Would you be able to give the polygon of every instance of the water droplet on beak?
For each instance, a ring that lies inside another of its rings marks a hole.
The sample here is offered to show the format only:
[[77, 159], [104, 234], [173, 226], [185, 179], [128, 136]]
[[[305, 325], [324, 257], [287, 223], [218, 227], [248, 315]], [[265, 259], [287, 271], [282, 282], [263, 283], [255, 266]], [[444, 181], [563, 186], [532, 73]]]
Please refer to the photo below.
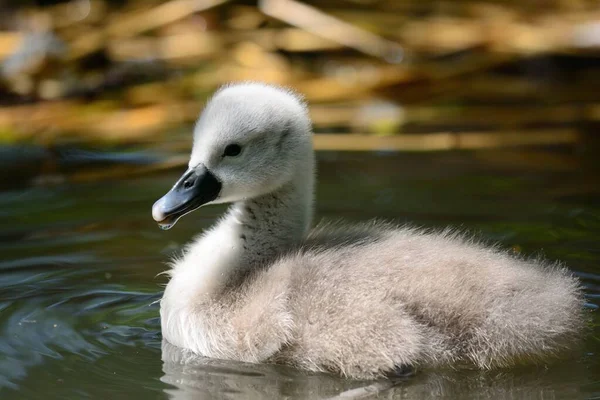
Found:
[[158, 225], [160, 229], [165, 230], [169, 230], [175, 224], [173, 223], [159, 223]]

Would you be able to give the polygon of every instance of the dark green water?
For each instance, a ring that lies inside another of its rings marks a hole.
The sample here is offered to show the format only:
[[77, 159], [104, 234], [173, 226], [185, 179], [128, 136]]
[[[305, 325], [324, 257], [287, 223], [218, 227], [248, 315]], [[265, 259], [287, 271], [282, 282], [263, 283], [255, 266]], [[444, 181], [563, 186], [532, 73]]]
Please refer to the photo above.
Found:
[[[168, 173], [110, 181], [44, 186], [26, 185], [0, 193], [0, 399], [72, 399], [237, 398], [241, 399], [298, 398], [320, 399], [334, 397], [344, 391], [365, 386], [365, 382], [353, 382], [326, 375], [312, 375], [280, 367], [246, 365], [212, 360], [201, 360], [190, 366], [161, 361], [161, 338], [157, 304], [165, 279], [157, 276], [170, 256], [196, 232], [209, 225], [224, 208], [204, 208], [185, 218], [168, 232], [160, 231], [150, 216], [151, 204], [170, 187], [181, 170]], [[600, 398], [600, 320], [595, 310], [600, 304], [600, 171], [593, 157], [566, 152], [542, 153], [543, 157], [504, 152], [429, 154], [320, 154], [317, 218], [360, 220], [379, 217], [429, 226], [454, 225], [527, 254], [543, 253], [547, 258], [564, 260], [583, 280], [587, 289], [592, 329], [583, 350], [567, 360], [548, 366], [486, 372], [424, 371], [378, 396], [399, 399], [442, 398], [557, 399]]]

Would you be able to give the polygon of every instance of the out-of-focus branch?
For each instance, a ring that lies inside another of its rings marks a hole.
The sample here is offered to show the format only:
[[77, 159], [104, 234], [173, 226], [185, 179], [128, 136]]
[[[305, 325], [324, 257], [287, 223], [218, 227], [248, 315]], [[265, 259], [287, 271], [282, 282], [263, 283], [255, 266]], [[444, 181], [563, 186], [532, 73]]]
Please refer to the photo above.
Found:
[[229, 0], [173, 0], [143, 12], [136, 12], [129, 15], [116, 17], [108, 26], [108, 31], [109, 35], [118, 36], [133, 36], [156, 28], [179, 20], [192, 14], [198, 12], [220, 5]]
[[292, 0], [260, 0], [259, 7], [264, 13], [292, 25], [306, 30], [324, 38], [340, 43], [364, 53], [384, 59], [389, 62], [398, 63], [404, 59], [404, 51], [401, 45], [342, 21], [326, 14], [311, 6]]

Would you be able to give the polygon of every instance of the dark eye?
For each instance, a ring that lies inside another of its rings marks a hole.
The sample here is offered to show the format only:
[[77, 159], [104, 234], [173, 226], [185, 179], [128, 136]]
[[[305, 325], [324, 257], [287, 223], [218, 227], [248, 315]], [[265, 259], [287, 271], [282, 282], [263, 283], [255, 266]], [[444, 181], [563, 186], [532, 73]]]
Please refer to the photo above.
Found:
[[224, 151], [223, 156], [234, 157], [240, 154], [242, 149], [240, 145], [236, 144], [231, 144], [227, 146], [226, 147]]

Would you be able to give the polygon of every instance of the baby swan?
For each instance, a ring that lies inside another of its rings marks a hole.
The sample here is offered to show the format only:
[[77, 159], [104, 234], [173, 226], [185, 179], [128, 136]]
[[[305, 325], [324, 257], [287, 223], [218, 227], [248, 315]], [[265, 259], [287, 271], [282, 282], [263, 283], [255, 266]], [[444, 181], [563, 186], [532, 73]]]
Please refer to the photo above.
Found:
[[469, 365], [481, 368], [504, 367], [527, 361], [543, 361], [570, 347], [582, 326], [582, 294], [578, 280], [562, 267], [537, 260], [524, 260], [502, 251], [477, 244], [454, 233], [435, 233], [379, 223], [345, 226], [325, 226], [309, 231], [312, 216], [315, 167], [311, 127], [305, 104], [296, 95], [284, 89], [257, 83], [245, 83], [224, 87], [214, 95], [197, 122], [189, 167], [168, 193], [153, 205], [153, 218], [167, 229], [182, 216], [206, 204], [233, 203], [223, 217], [211, 228], [192, 241], [173, 264], [160, 309], [163, 338], [170, 343], [206, 357], [253, 362], [283, 363], [312, 371], [327, 371], [358, 379], [372, 379], [392, 374], [407, 366], [427, 367]]

